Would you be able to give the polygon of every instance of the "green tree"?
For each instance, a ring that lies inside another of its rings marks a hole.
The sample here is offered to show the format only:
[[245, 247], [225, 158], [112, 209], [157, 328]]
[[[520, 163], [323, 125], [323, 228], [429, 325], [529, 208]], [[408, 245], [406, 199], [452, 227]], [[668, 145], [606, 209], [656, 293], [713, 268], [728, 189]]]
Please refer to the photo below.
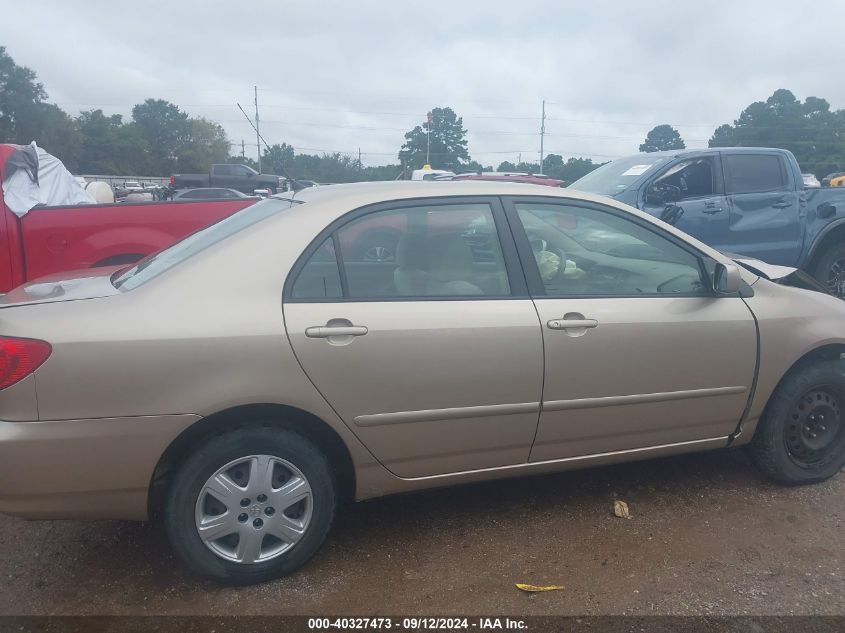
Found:
[[431, 124], [427, 121], [415, 127], [405, 134], [405, 141], [399, 153], [400, 162], [412, 169], [421, 168], [426, 160], [429, 127], [431, 128], [430, 137], [430, 164], [435, 168], [456, 171], [463, 170], [470, 159], [467, 147], [466, 131], [463, 127], [463, 122], [450, 107], [431, 109]]
[[832, 172], [845, 170], [845, 110], [831, 111], [829, 103], [824, 99], [810, 96], [802, 103], [790, 90], [778, 89], [766, 100], [750, 104], [732, 124], [725, 124], [718, 127], [709, 141], [709, 147], [775, 147], [790, 150], [796, 157], [803, 169], [815, 173], [819, 179]]
[[134, 106], [132, 110], [132, 118], [146, 141], [149, 167], [154, 173], [147, 175], [164, 175], [176, 171], [179, 152], [183, 149], [190, 135], [191, 126], [188, 115], [175, 105], [167, 101], [158, 99], [146, 99], [144, 103]]
[[594, 163], [590, 158], [580, 158], [570, 157], [560, 170], [556, 177], [571, 183], [597, 168], [605, 163]]
[[480, 172], [487, 171], [493, 171], [493, 166], [484, 166], [476, 160], [472, 160], [462, 167], [463, 172], [464, 171]]
[[209, 170], [210, 165], [226, 162], [230, 149], [229, 141], [224, 129], [218, 124], [202, 118], [188, 119], [188, 134], [182, 141], [177, 150], [177, 161], [179, 172], [204, 172]]
[[284, 173], [293, 162], [295, 155], [294, 148], [286, 143], [272, 145], [265, 149], [262, 158], [262, 171], [269, 174], [284, 175]]
[[644, 141], [639, 147], [639, 152], [653, 152], [680, 149], [684, 149], [686, 146], [678, 131], [668, 124], [662, 124], [655, 127], [649, 131]]
[[76, 121], [80, 136], [80, 170], [87, 174], [115, 174], [120, 173], [115, 160], [118, 153], [118, 138], [123, 124], [121, 115], [105, 115], [101, 109], [81, 112]]
[[0, 45], [0, 141], [18, 143], [27, 143], [33, 139], [26, 137], [33, 132], [36, 106], [42, 103], [48, 97], [42, 85], [36, 81], [36, 74], [28, 68], [17, 65], [11, 56], [6, 53], [6, 48]]
[[78, 173], [79, 165], [82, 155], [80, 149], [80, 135], [74, 120], [56, 105], [47, 103], [39, 103], [34, 106], [32, 121], [34, 128], [28, 132], [24, 126], [23, 138], [22, 142], [36, 141], [38, 145], [60, 159], [70, 171]]

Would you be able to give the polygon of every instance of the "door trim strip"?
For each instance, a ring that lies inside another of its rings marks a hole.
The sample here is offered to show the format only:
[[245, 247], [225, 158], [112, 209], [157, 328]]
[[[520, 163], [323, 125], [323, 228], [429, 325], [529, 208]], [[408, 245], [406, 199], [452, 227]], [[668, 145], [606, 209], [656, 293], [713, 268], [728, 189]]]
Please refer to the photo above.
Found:
[[588, 398], [566, 400], [544, 401], [543, 406], [543, 411], [556, 411], [630, 405], [720, 396], [726, 395], [741, 394], [747, 392], [747, 386], [731, 386], [726, 387], [686, 390], [645, 394]]
[[484, 417], [530, 413], [539, 413], [540, 402], [529, 402], [527, 403], [518, 403], [423, 410], [361, 415], [355, 417], [354, 422], [357, 426], [365, 427], [407, 423], [436, 421], [478, 417]]
[[417, 477], [400, 478], [404, 481], [428, 481], [442, 479], [457, 478], [476, 475], [489, 475], [499, 473], [526, 471], [526, 475], [537, 470], [537, 473], [547, 472], [547, 468], [573, 463], [582, 463], [601, 462], [606, 459], [620, 459], [629, 456], [640, 456], [667, 451], [689, 452], [686, 449], [723, 448], [728, 444], [729, 436], [720, 436], [714, 438], [710, 438], [628, 449], [533, 462], [525, 462], [511, 465], [477, 469]]

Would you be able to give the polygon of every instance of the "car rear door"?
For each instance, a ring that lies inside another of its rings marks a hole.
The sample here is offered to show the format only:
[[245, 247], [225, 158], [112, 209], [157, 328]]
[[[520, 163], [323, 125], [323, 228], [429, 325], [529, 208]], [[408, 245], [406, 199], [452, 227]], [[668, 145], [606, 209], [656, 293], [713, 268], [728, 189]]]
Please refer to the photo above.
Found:
[[[526, 462], [537, 427], [543, 368], [542, 334], [500, 203], [492, 198], [446, 198], [393, 203], [357, 210], [330, 226], [301, 257], [285, 285], [284, 317], [290, 341], [305, 372], [342, 419], [383, 464], [399, 477], [422, 477]], [[375, 232], [397, 235], [395, 255], [375, 261], [358, 258], [355, 246], [361, 236]]]
[[696, 445], [723, 444], [742, 416], [751, 388], [756, 362], [756, 329], [751, 312], [739, 296], [716, 296], [710, 291], [703, 259], [682, 242], [650, 224], [603, 205], [548, 199], [514, 199], [506, 205], [543, 328], [545, 345], [545, 375], [542, 413], [530, 462], [689, 443]]
[[730, 209], [729, 231], [720, 245], [721, 250], [755, 257], [767, 263], [792, 266], [797, 264], [802, 249], [804, 228], [802, 215], [803, 211], [803, 202], [789, 172], [784, 156], [778, 153], [755, 152], [746, 154], [729, 152], [723, 154], [723, 162], [727, 196]]

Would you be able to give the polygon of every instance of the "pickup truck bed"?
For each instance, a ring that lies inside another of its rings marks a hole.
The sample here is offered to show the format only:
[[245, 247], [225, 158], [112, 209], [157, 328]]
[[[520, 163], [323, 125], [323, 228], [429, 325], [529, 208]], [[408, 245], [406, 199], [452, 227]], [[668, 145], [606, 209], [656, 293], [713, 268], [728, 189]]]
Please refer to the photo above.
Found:
[[133, 262], [170, 245], [182, 237], [221, 219], [255, 202], [252, 198], [214, 201], [158, 202], [87, 205], [35, 208], [20, 219], [5, 207], [0, 191], [0, 294], [26, 281], [60, 271]]

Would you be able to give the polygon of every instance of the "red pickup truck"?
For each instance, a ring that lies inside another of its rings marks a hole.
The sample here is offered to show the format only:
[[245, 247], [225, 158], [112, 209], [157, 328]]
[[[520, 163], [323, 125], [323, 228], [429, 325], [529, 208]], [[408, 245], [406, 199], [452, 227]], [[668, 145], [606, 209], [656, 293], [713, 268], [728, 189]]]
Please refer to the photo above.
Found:
[[[173, 243], [183, 237], [255, 202], [253, 198], [231, 199], [215, 201], [179, 201], [35, 207], [20, 218], [7, 207], [0, 186], [0, 293], [4, 293], [26, 281], [61, 271], [134, 262]], [[0, 144], [0, 183], [4, 182], [4, 165], [19, 146]]]

